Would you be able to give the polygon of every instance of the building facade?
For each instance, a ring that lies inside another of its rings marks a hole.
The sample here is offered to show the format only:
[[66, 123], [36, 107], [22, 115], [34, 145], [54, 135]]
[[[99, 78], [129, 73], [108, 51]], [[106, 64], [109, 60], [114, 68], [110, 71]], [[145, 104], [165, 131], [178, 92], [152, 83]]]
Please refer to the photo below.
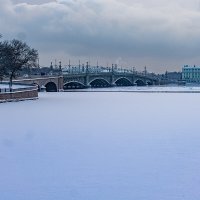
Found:
[[200, 83], [200, 67], [198, 66], [194, 66], [196, 65], [192, 66], [186, 65], [182, 68], [182, 79], [186, 81], [187, 82], [196, 83]]

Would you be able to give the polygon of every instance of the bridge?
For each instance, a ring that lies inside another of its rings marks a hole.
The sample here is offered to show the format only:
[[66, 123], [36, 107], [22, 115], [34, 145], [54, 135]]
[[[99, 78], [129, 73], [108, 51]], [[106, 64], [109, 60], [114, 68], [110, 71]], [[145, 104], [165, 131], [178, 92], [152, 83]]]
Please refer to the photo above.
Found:
[[133, 70], [126, 70], [110, 68], [104, 68], [99, 70], [98, 68], [94, 68], [92, 69], [87, 67], [82, 69], [79, 68], [78, 70], [70, 69], [63, 71], [63, 87], [65, 90], [70, 89], [76, 89], [89, 88], [91, 87], [95, 88], [104, 87], [125, 86], [135, 86], [158, 85], [159, 83], [159, 79], [155, 76], [146, 72], [142, 73], [137, 72]]
[[63, 76], [32, 76], [28, 78], [20, 78], [18, 79], [13, 81], [14, 84], [23, 84], [32, 85], [36, 85], [38, 86], [38, 90], [40, 91], [44, 88], [45, 88], [47, 92], [55, 92], [62, 91], [63, 89]]
[[96, 67], [92, 68], [88, 67], [89, 66], [80, 68], [80, 67], [73, 68], [63, 69], [59, 74], [50, 76], [36, 76], [32, 75], [31, 77], [27, 78], [20, 78], [12, 82], [22, 84], [37, 85], [39, 91], [44, 88], [48, 92], [54, 92], [61, 91], [69, 89], [76, 89], [91, 88], [89, 87], [96, 88], [108, 87], [123, 86], [140, 86], [153, 85], [157, 85], [161, 82], [155, 75], [150, 74], [146, 72], [140, 73], [133, 70], [121, 69], [114, 68], [114, 67], [110, 68]]

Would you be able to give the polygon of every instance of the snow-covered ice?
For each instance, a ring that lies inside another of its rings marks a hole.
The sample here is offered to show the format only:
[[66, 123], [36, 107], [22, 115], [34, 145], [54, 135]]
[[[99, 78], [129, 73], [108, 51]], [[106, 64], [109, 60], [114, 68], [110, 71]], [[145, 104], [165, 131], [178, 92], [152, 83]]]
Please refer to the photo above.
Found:
[[95, 92], [93, 91], [98, 92], [105, 91], [114, 92], [118, 91], [119, 92], [173, 92], [182, 92], [191, 93], [193, 92], [200, 93], [200, 86], [198, 85], [188, 85], [184, 86], [170, 85], [172, 86], [167, 85], [165, 86], [146, 86], [142, 87], [134, 86], [126, 87], [117, 87], [103, 88], [99, 88], [81, 89], [71, 89], [66, 91], [78, 91]]
[[[12, 87], [13, 89], [22, 88], [31, 87], [27, 85], [18, 85], [20, 84], [16, 85], [18, 84], [13, 84]], [[0, 82], [0, 89], [4, 89], [7, 88], [5, 89], [9, 88], [9, 84], [1, 84]]]
[[5, 200], [125, 200], [198, 200], [200, 196], [200, 131], [199, 127], [200, 111], [200, 94], [194, 93], [190, 94], [144, 93], [111, 93], [105, 92], [97, 93], [40, 93], [40, 100], [0, 104], [0, 199]]

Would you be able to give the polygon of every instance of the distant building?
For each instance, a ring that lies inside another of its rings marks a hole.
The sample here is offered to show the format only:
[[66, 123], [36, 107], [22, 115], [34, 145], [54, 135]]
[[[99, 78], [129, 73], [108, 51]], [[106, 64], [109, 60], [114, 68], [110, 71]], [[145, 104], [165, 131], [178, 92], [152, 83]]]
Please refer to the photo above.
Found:
[[180, 72], [169, 72], [167, 70], [164, 76], [166, 78], [170, 80], [175, 80], [176, 81], [181, 79], [182, 77], [182, 73]]
[[186, 81], [187, 82], [189, 82], [200, 83], [200, 67], [198, 66], [194, 66], [196, 65], [192, 66], [186, 65], [182, 68], [182, 79]]

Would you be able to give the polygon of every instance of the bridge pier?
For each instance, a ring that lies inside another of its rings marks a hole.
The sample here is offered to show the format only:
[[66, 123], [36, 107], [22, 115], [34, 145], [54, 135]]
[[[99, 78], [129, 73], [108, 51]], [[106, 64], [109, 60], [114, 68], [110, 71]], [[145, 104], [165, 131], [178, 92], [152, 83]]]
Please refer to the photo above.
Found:
[[91, 88], [91, 85], [89, 83], [87, 86], [86, 84], [86, 88]]
[[64, 81], [63, 76], [60, 76], [58, 79], [58, 87], [57, 91], [59, 92], [63, 92], [64, 90], [64, 83], [63, 85]]

